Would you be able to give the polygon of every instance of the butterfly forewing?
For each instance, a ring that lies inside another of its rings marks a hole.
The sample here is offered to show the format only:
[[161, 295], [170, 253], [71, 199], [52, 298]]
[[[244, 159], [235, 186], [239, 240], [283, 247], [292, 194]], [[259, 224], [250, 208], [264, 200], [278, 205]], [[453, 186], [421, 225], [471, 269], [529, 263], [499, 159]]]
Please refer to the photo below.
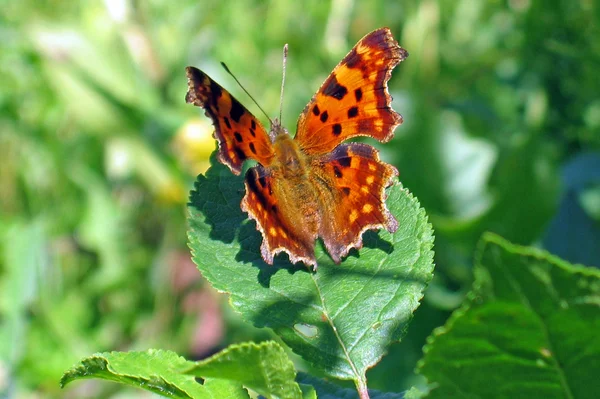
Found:
[[372, 32], [361, 39], [342, 61], [338, 64], [305, 108], [298, 121], [296, 139], [307, 154], [323, 154], [331, 151], [346, 139], [358, 136], [369, 136], [383, 142], [390, 140], [396, 126], [402, 122], [402, 117], [391, 108], [391, 97], [387, 90], [387, 83], [394, 67], [408, 56], [407, 52], [398, 45], [387, 28], [382, 28]]
[[204, 108], [207, 116], [211, 118], [215, 127], [215, 136], [219, 144], [219, 160], [230, 168], [236, 174], [240, 173], [243, 162], [247, 159], [253, 159], [266, 166], [270, 164], [273, 154], [271, 142], [264, 128], [259, 121], [228, 92], [204, 73], [196, 68], [187, 66], [186, 71], [188, 79], [188, 90], [185, 101]]

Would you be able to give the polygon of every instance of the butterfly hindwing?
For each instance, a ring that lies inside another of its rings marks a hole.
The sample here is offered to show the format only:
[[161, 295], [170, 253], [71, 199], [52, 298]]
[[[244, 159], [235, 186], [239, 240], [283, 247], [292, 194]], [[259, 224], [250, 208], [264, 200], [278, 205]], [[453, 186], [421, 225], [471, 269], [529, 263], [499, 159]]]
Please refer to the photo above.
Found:
[[329, 215], [327, 222], [321, 224], [319, 234], [333, 260], [337, 263], [347, 254], [350, 248], [360, 248], [362, 244], [362, 234], [365, 230], [384, 228], [391, 232], [396, 231], [398, 225], [396, 220], [385, 205], [386, 194], [385, 189], [392, 184], [398, 173], [394, 167], [380, 160], [377, 150], [370, 145], [359, 143], [347, 143], [339, 146], [332, 152], [321, 157], [314, 163], [313, 171], [318, 177], [314, 181], [325, 181], [332, 197], [325, 212]]
[[316, 232], [294, 224], [290, 219], [290, 215], [286, 214], [286, 208], [282, 207], [281, 198], [277, 198], [278, 189], [277, 184], [281, 183], [270, 172], [267, 168], [258, 165], [249, 169], [245, 178], [246, 193], [241, 203], [242, 210], [248, 213], [251, 219], [256, 221], [258, 230], [262, 233], [263, 239], [261, 247], [261, 255], [267, 263], [272, 264], [274, 255], [280, 252], [286, 252], [293, 263], [301, 261], [308, 265], [316, 266], [316, 260], [314, 254], [314, 247], [316, 236]]

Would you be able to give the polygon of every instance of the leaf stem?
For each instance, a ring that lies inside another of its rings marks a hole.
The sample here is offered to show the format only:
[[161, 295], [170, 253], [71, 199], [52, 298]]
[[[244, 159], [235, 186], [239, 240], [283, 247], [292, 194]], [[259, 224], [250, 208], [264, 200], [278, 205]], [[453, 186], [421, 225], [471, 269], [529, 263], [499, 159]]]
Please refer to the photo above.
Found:
[[358, 394], [360, 399], [370, 399], [366, 382], [363, 378], [359, 378], [356, 382]]

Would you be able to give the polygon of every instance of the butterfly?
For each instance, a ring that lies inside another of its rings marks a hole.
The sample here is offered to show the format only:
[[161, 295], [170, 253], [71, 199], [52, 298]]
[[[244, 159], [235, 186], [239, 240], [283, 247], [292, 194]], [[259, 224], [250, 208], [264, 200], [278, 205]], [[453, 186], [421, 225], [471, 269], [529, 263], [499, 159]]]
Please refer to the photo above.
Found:
[[203, 72], [192, 66], [186, 68], [188, 83], [186, 102], [203, 108], [215, 127], [214, 136], [218, 142], [218, 159], [236, 174], [240, 174], [244, 160], [251, 159], [257, 161], [257, 165], [248, 169], [245, 178], [245, 192], [240, 208], [249, 215], [262, 235], [261, 255], [265, 262], [272, 265], [275, 254], [286, 252], [293, 263], [302, 262], [316, 271], [315, 243], [319, 237], [334, 262], [339, 264], [352, 248], [362, 248], [362, 234], [367, 230], [387, 229], [390, 233], [396, 231], [398, 222], [385, 206], [386, 190], [398, 176], [396, 168], [380, 160], [378, 151], [370, 145], [344, 141], [357, 136], [368, 136], [383, 142], [390, 140], [396, 127], [402, 123], [402, 117], [391, 108], [391, 97], [386, 87], [393, 68], [408, 56], [408, 52], [399, 46], [388, 28], [380, 28], [364, 36], [334, 69], [299, 116], [295, 137], [291, 136], [278, 120], [273, 121], [269, 132], [238, 100]]

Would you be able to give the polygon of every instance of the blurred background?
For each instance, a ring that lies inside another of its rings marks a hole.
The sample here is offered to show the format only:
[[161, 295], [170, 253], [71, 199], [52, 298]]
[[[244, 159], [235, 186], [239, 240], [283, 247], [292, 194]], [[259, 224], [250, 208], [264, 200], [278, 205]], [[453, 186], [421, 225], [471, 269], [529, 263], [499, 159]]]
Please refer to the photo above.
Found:
[[481, 233], [492, 230], [516, 243], [539, 246], [570, 261], [600, 266], [600, 6], [594, 0], [480, 0], [364, 1], [343, 0], [294, 2], [247, 0], [196, 1], [138, 0], [3, 0], [0, 17], [0, 398], [92, 398], [149, 397], [141, 391], [125, 391], [116, 384], [98, 381], [77, 382], [61, 392], [58, 382], [63, 372], [83, 357], [99, 351], [167, 348], [197, 360], [235, 342], [271, 338], [270, 331], [254, 329], [229, 310], [226, 297], [213, 292], [192, 264], [186, 244], [186, 201], [196, 175], [204, 171], [215, 145], [211, 124], [201, 110], [185, 104], [185, 65], [195, 65], [217, 80], [262, 120], [266, 120], [218, 64], [224, 60], [271, 117], [278, 114], [282, 45], [290, 43], [283, 122], [293, 132], [298, 115], [332, 69], [360, 38], [377, 27], [388, 26], [411, 56], [395, 69], [390, 85], [395, 107], [406, 120], [390, 143], [379, 145], [384, 159], [398, 167], [403, 184], [417, 196], [435, 228], [436, 275], [405, 338], [368, 376], [371, 388], [397, 392], [423, 382], [413, 371], [426, 337], [459, 306], [472, 281], [473, 254]]

